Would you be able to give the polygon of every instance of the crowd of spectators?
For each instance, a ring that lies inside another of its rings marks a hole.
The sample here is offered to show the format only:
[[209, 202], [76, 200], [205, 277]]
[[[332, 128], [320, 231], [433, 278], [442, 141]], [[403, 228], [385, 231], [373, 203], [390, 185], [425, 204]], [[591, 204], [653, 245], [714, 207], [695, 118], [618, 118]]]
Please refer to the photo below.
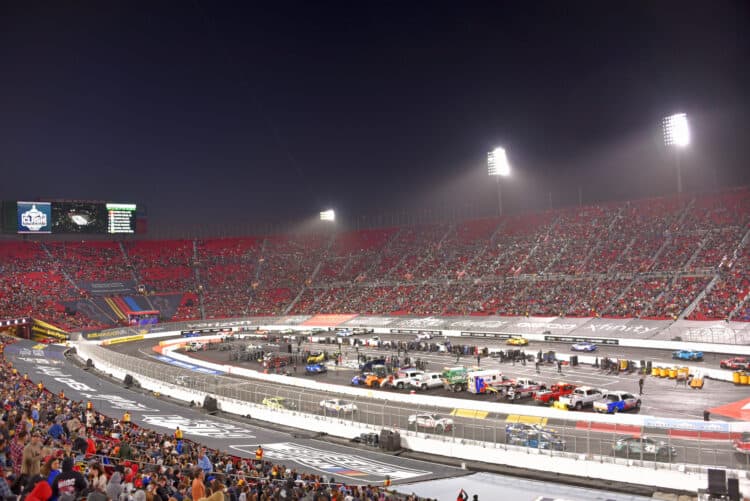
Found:
[[[176, 430], [174, 434], [164, 434], [139, 427], [128, 418], [101, 414], [90, 402], [73, 401], [61, 393], [55, 394], [45, 389], [42, 382], [32, 382], [0, 354], [0, 398], [3, 404], [0, 423], [0, 495], [4, 500], [49, 501], [255, 501], [287, 500], [310, 501], [424, 501], [415, 495], [400, 494], [383, 486], [347, 484], [336, 478], [328, 478], [264, 459], [262, 454], [244, 458], [209, 448], [192, 440]], [[13, 341], [3, 337], [0, 347]]]
[[[148, 293], [185, 294], [173, 319], [219, 318], [252, 315], [347, 313], [437, 315], [550, 315], [676, 318], [701, 297], [690, 319], [745, 318], [748, 274], [743, 247], [750, 225], [750, 190], [745, 188], [718, 193], [666, 197], [477, 220], [453, 224], [427, 224], [411, 227], [353, 231], [323, 235], [298, 235], [205, 240], [70, 243], [0, 242], [0, 316], [9, 317], [33, 314], [66, 328], [101, 326], [101, 320], [71, 315], [62, 304], [82, 296], [81, 282], [125, 280], [134, 277]], [[720, 279], [703, 298], [700, 294], [714, 276]]]

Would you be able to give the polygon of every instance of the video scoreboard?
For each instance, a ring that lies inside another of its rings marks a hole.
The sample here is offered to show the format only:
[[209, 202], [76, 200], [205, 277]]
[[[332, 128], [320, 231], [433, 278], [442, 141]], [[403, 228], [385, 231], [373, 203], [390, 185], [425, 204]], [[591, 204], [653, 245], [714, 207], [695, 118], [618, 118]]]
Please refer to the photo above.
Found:
[[2, 203], [2, 212], [3, 232], [8, 233], [31, 234], [132, 234], [136, 232], [136, 204], [78, 201], [47, 202], [43, 201], [7, 201]]

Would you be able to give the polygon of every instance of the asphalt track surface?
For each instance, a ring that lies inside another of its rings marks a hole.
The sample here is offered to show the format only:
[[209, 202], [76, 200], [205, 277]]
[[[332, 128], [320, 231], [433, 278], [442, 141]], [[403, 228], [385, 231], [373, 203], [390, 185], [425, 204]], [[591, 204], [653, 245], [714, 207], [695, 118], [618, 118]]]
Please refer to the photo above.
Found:
[[471, 494], [478, 493], [481, 499], [503, 498], [530, 501], [541, 496], [555, 497], [564, 494], [566, 498], [582, 500], [643, 501], [647, 497], [593, 489], [484, 473], [472, 474], [463, 469], [381, 453], [374, 449], [355, 447], [304, 437], [298, 434], [274, 430], [235, 418], [227, 419], [221, 416], [210, 416], [199, 410], [158, 398], [147, 392], [131, 389], [84, 369], [63, 356], [63, 347], [37, 345], [23, 340], [5, 348], [6, 357], [22, 372], [28, 374], [33, 381], [43, 381], [46, 388], [55, 393], [62, 391], [72, 400], [90, 400], [99, 412], [115, 417], [129, 411], [133, 422], [165, 433], [172, 433], [178, 424], [188, 437], [214, 448], [245, 457], [251, 457], [257, 444], [263, 444], [268, 458], [275, 459], [301, 471], [308, 471], [351, 483], [382, 483], [385, 475], [393, 476], [395, 485], [404, 484], [402, 490], [442, 500], [454, 499], [458, 488], [466, 488]]
[[[647, 376], [645, 381], [641, 414], [682, 419], [703, 419], [703, 410], [746, 399], [748, 395], [747, 388], [717, 381], [707, 381], [703, 390], [693, 390], [672, 380]], [[637, 393], [639, 374], [609, 375], [587, 365], [564, 368], [561, 375], [554, 365], [544, 365], [537, 374], [533, 363], [521, 364], [503, 363], [491, 358], [481, 358], [480, 368], [497, 368], [510, 377], [524, 376], [550, 384], [561, 380], [582, 385]], [[729, 441], [700, 441], [689, 438], [659, 436], [655, 429], [651, 434], [670, 442], [678, 450], [674, 462], [713, 466], [746, 465], [747, 457], [738, 457]], [[566, 438], [566, 451], [599, 455], [611, 455], [613, 441], [625, 434], [633, 434], [628, 430], [594, 434], [572, 422], [550, 420], [547, 425], [560, 432]], [[455, 436], [498, 443], [505, 443], [505, 416], [491, 416], [483, 420], [455, 417]], [[383, 404], [358, 401], [358, 414], [355, 420], [407, 429], [407, 412], [394, 412], [389, 415], [391, 422], [383, 423]], [[643, 350], [613, 346], [600, 347], [599, 356], [672, 363], [671, 352], [660, 350]], [[409, 352], [412, 359], [419, 358], [428, 362], [427, 370], [441, 371], [443, 367], [457, 365], [455, 356], [436, 352]], [[334, 367], [325, 375], [304, 376], [302, 367], [298, 367], [299, 376], [335, 384], [348, 385], [358, 370]], [[228, 363], [251, 369], [262, 370], [259, 364], [251, 362], [229, 362], [229, 351], [209, 350], [188, 355], [213, 362]], [[113, 345], [115, 350], [142, 357], [152, 357], [155, 340]], [[307, 402], [300, 401], [300, 411], [321, 414], [317, 402], [331, 395], [306, 391]], [[477, 400], [487, 400], [489, 395], [474, 395], [467, 392], [455, 393], [440, 389], [428, 390], [431, 395], [456, 397]], [[552, 343], [533, 343], [525, 349], [527, 354], [570, 347]], [[719, 359], [728, 358], [732, 354], [707, 354], [706, 361], [690, 364], [717, 368]], [[389, 349], [360, 348], [358, 353], [373, 357], [397, 354]], [[269, 392], [294, 399], [298, 398], [299, 393], [280, 385]], [[302, 344], [302, 350], [316, 351], [327, 348], [331, 351], [336, 350], [336, 345]], [[476, 366], [476, 357], [460, 358], [458, 365]], [[350, 347], [343, 350], [345, 358], [356, 360], [356, 350]], [[531, 401], [515, 404], [522, 416], [525, 405], [536, 405]], [[397, 335], [386, 338], [408, 340], [414, 336]], [[490, 346], [507, 347], [499, 342], [493, 344], [487, 340]], [[415, 406], [410, 412], [426, 411]], [[400, 390], [374, 390], [396, 392]]]

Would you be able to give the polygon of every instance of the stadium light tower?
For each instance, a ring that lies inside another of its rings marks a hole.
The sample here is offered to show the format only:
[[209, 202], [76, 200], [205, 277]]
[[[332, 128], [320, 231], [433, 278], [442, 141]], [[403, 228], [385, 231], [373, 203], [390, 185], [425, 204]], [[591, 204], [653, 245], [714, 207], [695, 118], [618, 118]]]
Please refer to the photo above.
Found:
[[488, 174], [496, 178], [497, 187], [498, 209], [499, 216], [503, 215], [501, 184], [500, 178], [510, 176], [510, 167], [505, 149], [501, 147], [498, 147], [487, 154]]
[[335, 222], [335, 212], [333, 209], [329, 209], [320, 212], [320, 220], [322, 221], [326, 221]]
[[681, 194], [683, 190], [682, 181], [680, 152], [689, 145], [691, 140], [688, 120], [686, 113], [679, 113], [668, 116], [664, 118], [662, 124], [664, 136], [664, 141], [666, 146], [674, 149], [677, 175], [677, 192]]

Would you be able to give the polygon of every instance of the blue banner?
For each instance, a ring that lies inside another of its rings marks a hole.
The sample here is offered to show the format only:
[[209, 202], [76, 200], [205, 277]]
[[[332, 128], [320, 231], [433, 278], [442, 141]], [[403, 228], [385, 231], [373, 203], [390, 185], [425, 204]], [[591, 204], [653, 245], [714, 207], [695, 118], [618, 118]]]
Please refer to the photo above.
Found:
[[39, 234], [47, 234], [52, 232], [52, 216], [51, 203], [47, 202], [27, 202], [17, 201], [17, 220], [18, 224], [17, 229], [18, 233]]
[[684, 430], [698, 432], [710, 432], [729, 433], [729, 424], [725, 422], [702, 421], [692, 420], [686, 420], [665, 418], [645, 417], [643, 426], [648, 427], [664, 429]]

